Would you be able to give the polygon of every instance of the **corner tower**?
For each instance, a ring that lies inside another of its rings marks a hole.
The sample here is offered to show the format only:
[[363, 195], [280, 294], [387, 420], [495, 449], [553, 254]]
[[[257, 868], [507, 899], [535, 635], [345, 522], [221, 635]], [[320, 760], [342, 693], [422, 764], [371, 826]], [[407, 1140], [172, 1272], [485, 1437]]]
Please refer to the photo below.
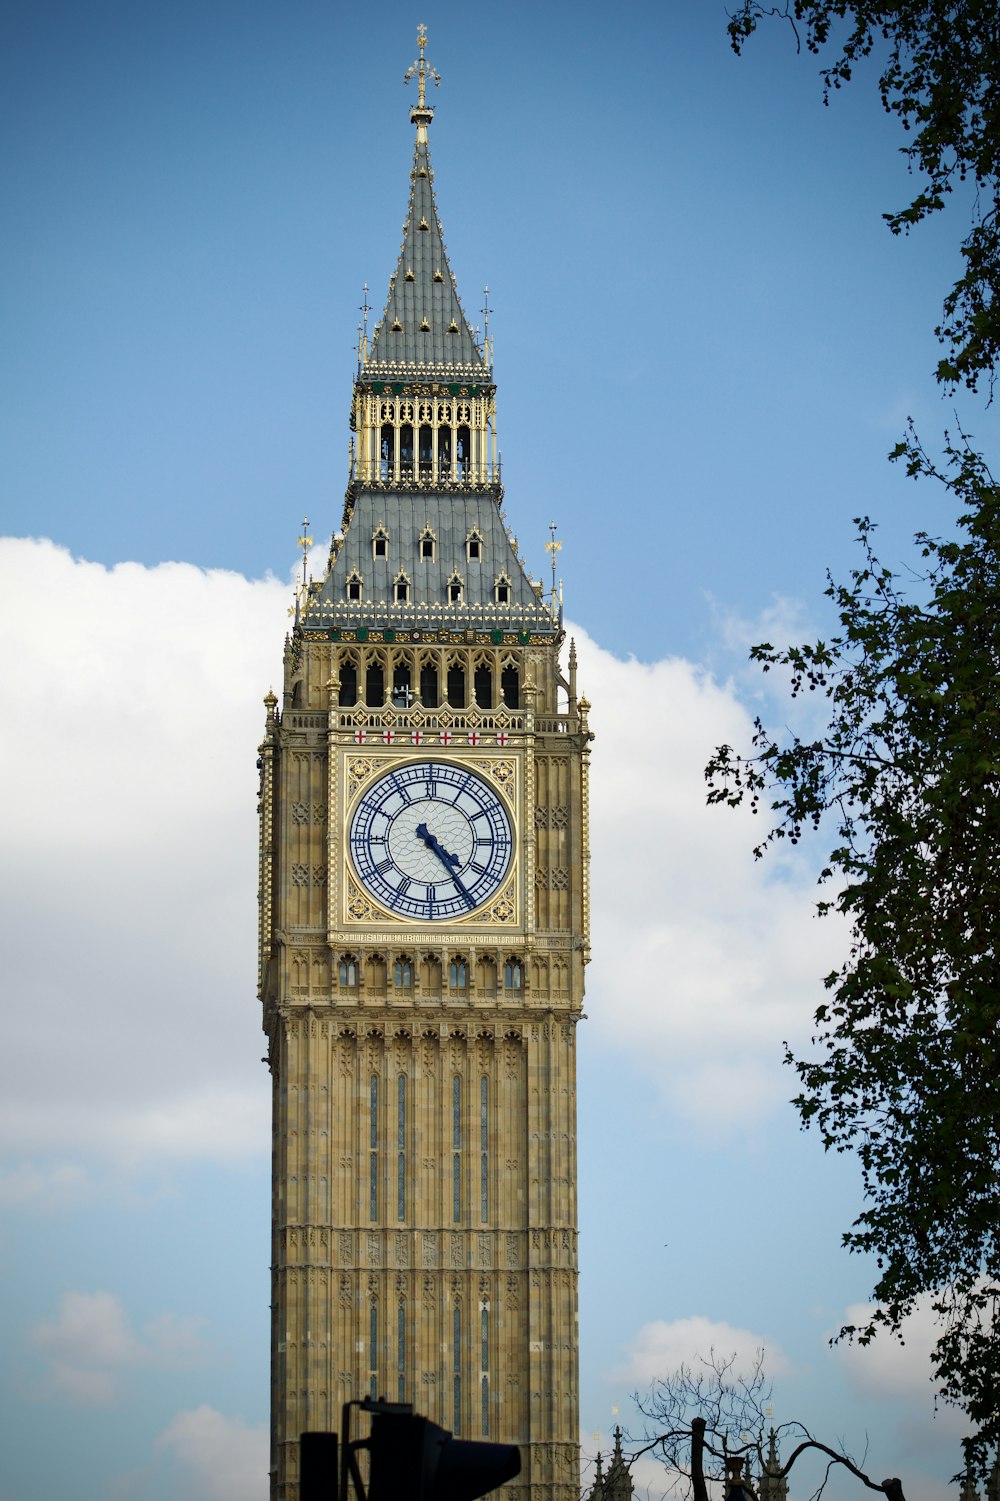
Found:
[[572, 649], [563, 674], [561, 605], [528, 575], [503, 519], [490, 344], [471, 332], [444, 249], [428, 152], [428, 67], [423, 27], [418, 34], [416, 141], [403, 246], [371, 344], [363, 334], [353, 397], [351, 463], [343, 516], [322, 580], [303, 582], [285, 652], [282, 703], [269, 693], [261, 762], [260, 988], [273, 1084], [272, 1498], [296, 1501], [299, 1433], [338, 1427], [342, 1402], [370, 1395], [406, 1401], [457, 1435], [520, 1444], [523, 1471], [511, 1490], [534, 1501], [575, 1501], [579, 1497], [575, 1029], [581, 1013], [588, 942], [587, 721]]

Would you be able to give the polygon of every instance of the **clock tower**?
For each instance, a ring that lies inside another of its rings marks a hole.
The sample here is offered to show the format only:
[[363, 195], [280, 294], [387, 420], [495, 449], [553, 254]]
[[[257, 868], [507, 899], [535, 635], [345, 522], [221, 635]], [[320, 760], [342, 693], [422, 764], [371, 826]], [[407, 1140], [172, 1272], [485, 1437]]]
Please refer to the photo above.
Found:
[[282, 702], [269, 692], [261, 757], [260, 989], [273, 1083], [272, 1498], [296, 1501], [300, 1432], [339, 1428], [341, 1403], [369, 1395], [404, 1401], [457, 1435], [519, 1444], [523, 1470], [510, 1489], [533, 1501], [575, 1501], [579, 1494], [575, 1037], [588, 954], [587, 701], [577, 696], [574, 650], [561, 668], [561, 601], [528, 573], [506, 525], [496, 438], [492, 344], [471, 331], [444, 248], [428, 149], [430, 67], [421, 26], [416, 63], [415, 145], [402, 250], [374, 336], [362, 332], [351, 412], [351, 461], [343, 515], [321, 580], [303, 579], [285, 652]]

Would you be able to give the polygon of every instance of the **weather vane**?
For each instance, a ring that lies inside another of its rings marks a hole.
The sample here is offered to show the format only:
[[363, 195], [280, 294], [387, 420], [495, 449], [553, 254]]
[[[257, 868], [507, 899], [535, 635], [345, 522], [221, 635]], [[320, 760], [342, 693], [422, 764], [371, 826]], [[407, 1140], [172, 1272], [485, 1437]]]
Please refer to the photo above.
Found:
[[365, 339], [367, 339], [367, 327], [368, 315], [371, 310], [371, 306], [368, 301], [368, 296], [369, 288], [367, 282], [363, 286], [363, 302], [359, 310], [362, 312], [363, 320], [363, 331]]
[[428, 123], [430, 114], [426, 99], [426, 79], [431, 78], [436, 86], [440, 85], [442, 76], [425, 60], [425, 51], [427, 40], [426, 25], [420, 22], [417, 33], [417, 41], [419, 56], [410, 66], [404, 75], [404, 84], [408, 83], [412, 76], [416, 76], [418, 81], [418, 94], [417, 105], [411, 113], [411, 120], [420, 124], [419, 114], [424, 116], [424, 123]]

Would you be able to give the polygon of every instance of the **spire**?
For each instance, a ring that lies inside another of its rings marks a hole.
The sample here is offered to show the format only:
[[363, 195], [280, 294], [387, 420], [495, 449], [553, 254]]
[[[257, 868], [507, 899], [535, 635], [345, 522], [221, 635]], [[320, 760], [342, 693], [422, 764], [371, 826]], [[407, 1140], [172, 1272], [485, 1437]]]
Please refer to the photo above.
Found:
[[788, 1490], [788, 1482], [781, 1472], [781, 1463], [777, 1450], [775, 1430], [772, 1426], [769, 1435], [768, 1455], [764, 1463], [758, 1486], [759, 1501], [786, 1501]]
[[428, 78], [439, 84], [441, 78], [425, 60], [426, 31], [422, 24], [418, 31], [419, 56], [404, 75], [404, 82], [416, 76], [419, 96], [410, 116], [417, 129], [409, 202], [398, 264], [390, 283], [386, 306], [363, 363], [362, 378], [383, 380], [404, 374], [400, 367], [440, 367], [464, 376], [490, 380], [489, 368], [461, 306], [447, 256], [434, 194], [427, 131], [434, 112], [425, 99]]
[[588, 1501], [604, 1501], [604, 1479], [602, 1461], [602, 1453], [598, 1451], [596, 1457], [595, 1477]]
[[621, 1444], [622, 1432], [620, 1425], [616, 1425], [614, 1432], [614, 1447], [612, 1460], [604, 1481], [603, 1493], [604, 1501], [631, 1501], [633, 1493], [633, 1483], [626, 1463], [623, 1456]]

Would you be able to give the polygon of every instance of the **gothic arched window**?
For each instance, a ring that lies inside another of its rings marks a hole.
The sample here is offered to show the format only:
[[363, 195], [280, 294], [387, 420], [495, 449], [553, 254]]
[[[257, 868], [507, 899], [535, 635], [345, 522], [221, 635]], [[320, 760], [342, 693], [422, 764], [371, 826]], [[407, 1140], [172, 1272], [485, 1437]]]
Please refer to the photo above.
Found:
[[343, 707], [352, 707], [357, 703], [358, 687], [358, 677], [356, 664], [351, 660], [341, 662], [339, 676], [340, 683], [339, 692], [339, 704]]
[[486, 663], [480, 663], [475, 667], [474, 676], [474, 695], [477, 706], [483, 709], [493, 709], [493, 674], [492, 667]]
[[454, 662], [448, 665], [447, 678], [447, 700], [450, 707], [463, 709], [466, 705], [466, 677], [464, 665]]
[[424, 661], [420, 669], [420, 695], [421, 703], [424, 708], [438, 708], [439, 694], [438, 671], [436, 663]]
[[519, 992], [523, 989], [523, 972], [521, 962], [515, 958], [505, 961], [504, 970], [504, 987], [506, 991]]
[[365, 696], [365, 702], [370, 707], [382, 707], [385, 699], [385, 671], [382, 662], [377, 658], [369, 661], [366, 671]]

